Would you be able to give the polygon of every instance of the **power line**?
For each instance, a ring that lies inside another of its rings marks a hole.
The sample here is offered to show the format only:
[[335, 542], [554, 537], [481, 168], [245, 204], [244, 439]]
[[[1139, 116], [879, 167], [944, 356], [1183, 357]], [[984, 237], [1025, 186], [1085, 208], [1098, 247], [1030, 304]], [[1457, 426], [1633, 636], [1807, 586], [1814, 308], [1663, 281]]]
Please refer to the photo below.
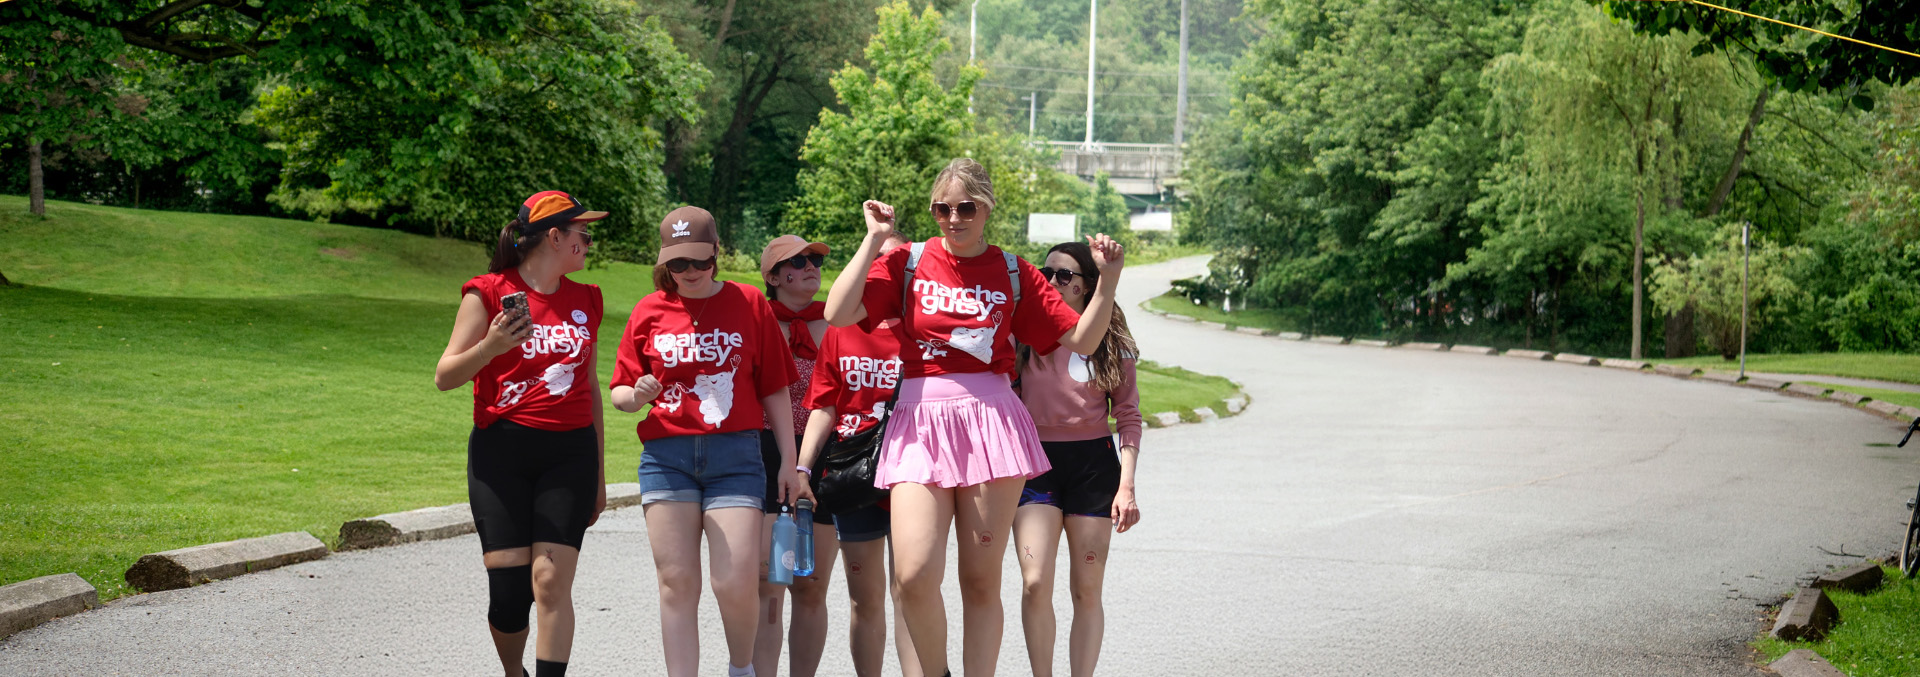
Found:
[[[989, 69], [997, 68], [1073, 74], [1085, 74], [1085, 69], [1065, 69], [1038, 67], [1019, 66], [1008, 64], [987, 64]], [[1137, 77], [1177, 77], [1178, 73], [1127, 72], [1113, 71], [1096, 71], [1096, 76]], [[1192, 73], [1215, 74], [1210, 71], [1190, 71], [1190, 77]]]
[[[1076, 90], [1037, 88], [981, 81], [975, 85], [1021, 92], [1041, 92], [1084, 95], [1086, 90]], [[1102, 95], [1102, 97], [1170, 97], [1175, 95], [1169, 93], [1154, 93], [1150, 94], [1136, 93], [1111, 93]], [[1190, 93], [1189, 97], [1214, 97], [1229, 96], [1229, 93], [1221, 92], [1203, 92], [1201, 93]]]
[[[1132, 114], [1107, 112], [1103, 110], [1098, 114], [1102, 117], [1151, 118], [1173, 118], [1175, 114]], [[1085, 114], [1081, 112], [1061, 112], [1033, 111], [1040, 116], [1084, 118]], [[1028, 113], [1029, 109], [1025, 107], [1008, 107], [1004, 109], [1009, 112]]]

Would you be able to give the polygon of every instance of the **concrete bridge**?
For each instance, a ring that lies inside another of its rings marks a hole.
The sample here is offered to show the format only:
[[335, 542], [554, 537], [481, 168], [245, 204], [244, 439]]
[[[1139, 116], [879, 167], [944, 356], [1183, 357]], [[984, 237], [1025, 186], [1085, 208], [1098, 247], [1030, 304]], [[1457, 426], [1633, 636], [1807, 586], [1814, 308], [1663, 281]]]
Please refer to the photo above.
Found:
[[1172, 144], [1113, 143], [1095, 143], [1090, 146], [1081, 142], [1047, 141], [1060, 155], [1056, 169], [1091, 182], [1099, 171], [1106, 171], [1116, 191], [1123, 194], [1145, 196], [1163, 194], [1167, 180], [1178, 177], [1180, 154]]

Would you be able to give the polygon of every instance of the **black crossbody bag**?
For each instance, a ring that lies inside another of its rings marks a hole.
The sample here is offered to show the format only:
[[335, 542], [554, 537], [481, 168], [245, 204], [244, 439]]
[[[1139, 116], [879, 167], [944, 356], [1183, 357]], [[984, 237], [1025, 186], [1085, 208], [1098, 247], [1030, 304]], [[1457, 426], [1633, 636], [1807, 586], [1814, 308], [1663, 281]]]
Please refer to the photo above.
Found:
[[[875, 487], [878, 460], [886, 429], [893, 418], [899, 395], [900, 382], [896, 384], [893, 395], [888, 401], [881, 420], [874, 426], [863, 433], [843, 438], [836, 432], [826, 445], [823, 463], [815, 493], [823, 508], [834, 513], [843, 513], [868, 507], [887, 497], [890, 490]], [[912, 281], [925, 246], [925, 242], [913, 244], [902, 282], [902, 309], [910, 308]], [[1015, 305], [1019, 303], [1020, 289], [1018, 259], [1010, 253], [1002, 252], [1006, 259]]]

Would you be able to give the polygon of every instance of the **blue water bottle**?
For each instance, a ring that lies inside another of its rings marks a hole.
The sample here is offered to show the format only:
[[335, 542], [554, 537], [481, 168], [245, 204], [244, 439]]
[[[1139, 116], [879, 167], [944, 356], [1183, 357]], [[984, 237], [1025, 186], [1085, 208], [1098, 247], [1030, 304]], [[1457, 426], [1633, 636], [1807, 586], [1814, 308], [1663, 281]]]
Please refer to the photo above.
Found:
[[796, 576], [806, 577], [813, 573], [815, 565], [815, 554], [813, 536], [813, 502], [808, 499], [800, 499], [795, 502], [796, 512], [797, 539], [796, 556], [793, 572]]
[[792, 515], [786, 506], [781, 506], [782, 511], [773, 525], [767, 582], [778, 585], [792, 585], [796, 557], [795, 550], [797, 536], [795, 523]]

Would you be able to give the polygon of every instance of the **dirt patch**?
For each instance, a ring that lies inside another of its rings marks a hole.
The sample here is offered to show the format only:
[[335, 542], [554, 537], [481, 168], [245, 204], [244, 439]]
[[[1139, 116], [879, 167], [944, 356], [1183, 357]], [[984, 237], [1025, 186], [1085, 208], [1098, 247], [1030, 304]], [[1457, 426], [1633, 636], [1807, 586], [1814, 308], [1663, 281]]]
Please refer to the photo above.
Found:
[[323, 248], [319, 251], [323, 254], [350, 261], [358, 259], [358, 251], [348, 248]]

